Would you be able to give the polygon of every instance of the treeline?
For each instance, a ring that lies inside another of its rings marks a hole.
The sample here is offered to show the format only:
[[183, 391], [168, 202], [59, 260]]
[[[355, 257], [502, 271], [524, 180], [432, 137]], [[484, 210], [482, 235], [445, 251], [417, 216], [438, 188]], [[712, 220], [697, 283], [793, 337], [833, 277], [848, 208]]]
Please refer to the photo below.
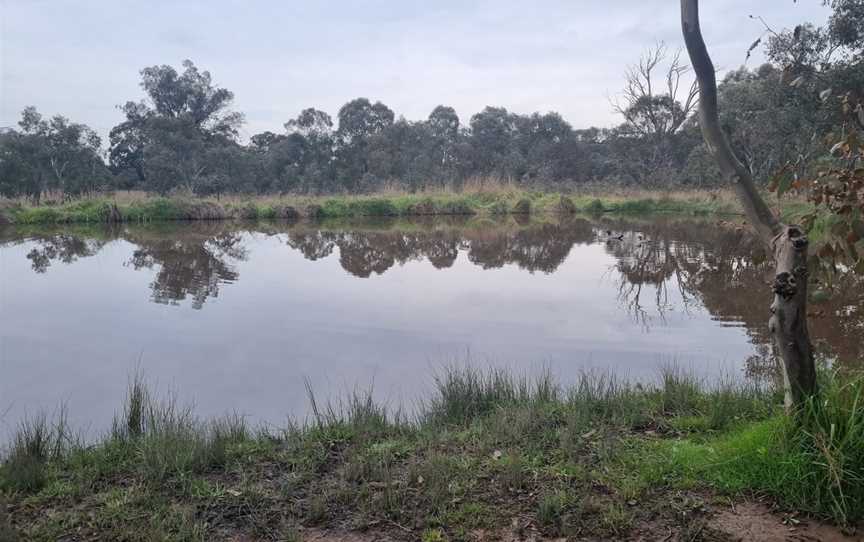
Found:
[[[696, 90], [685, 86], [688, 68], [660, 44], [626, 72], [624, 89], [614, 107], [624, 120], [618, 127], [575, 129], [556, 112], [520, 115], [499, 107], [488, 107], [463, 122], [452, 107], [440, 105], [423, 121], [407, 121], [384, 104], [359, 97], [343, 105], [335, 118], [312, 107], [284, 123], [284, 131], [255, 134], [244, 144], [237, 135], [244, 115], [231, 109], [233, 93], [214, 84], [209, 73], [186, 61], [180, 71], [166, 64], [141, 70], [144, 99], [121, 105], [125, 120], [111, 130], [106, 151], [94, 130], [58, 115], [46, 121], [33, 106], [24, 109], [18, 128], [0, 132], [0, 196], [29, 198], [37, 202], [48, 192], [70, 197], [111, 189], [138, 189], [160, 194], [181, 191], [200, 195], [286, 193], [370, 192], [388, 185], [411, 190], [439, 186], [458, 187], [471, 177], [496, 177], [527, 186], [563, 188], [585, 183], [610, 183], [648, 187], [712, 187], [723, 182], [702, 142], [695, 117]], [[722, 120], [735, 146], [756, 178], [764, 182], [784, 166], [800, 173], [831, 156], [824, 136], [842, 125], [843, 108], [858, 102], [863, 88], [864, 1], [834, 0], [834, 14], [826, 26], [801, 25], [792, 30], [768, 34], [765, 47], [769, 62], [756, 69], [743, 68], [727, 74], [719, 86]]]

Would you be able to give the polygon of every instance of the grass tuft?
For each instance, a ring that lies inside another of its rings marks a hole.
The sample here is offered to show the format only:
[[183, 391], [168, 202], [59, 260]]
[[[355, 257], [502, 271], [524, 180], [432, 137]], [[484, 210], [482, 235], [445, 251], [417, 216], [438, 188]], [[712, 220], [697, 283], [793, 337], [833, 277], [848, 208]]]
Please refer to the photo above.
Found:
[[48, 478], [46, 470], [49, 461], [60, 459], [73, 442], [68, 427], [65, 408], [61, 408], [55, 421], [51, 421], [46, 413], [41, 412], [33, 417], [25, 418], [19, 425], [13, 436], [10, 450], [0, 469], [0, 488], [15, 491], [36, 492], [46, 485]]

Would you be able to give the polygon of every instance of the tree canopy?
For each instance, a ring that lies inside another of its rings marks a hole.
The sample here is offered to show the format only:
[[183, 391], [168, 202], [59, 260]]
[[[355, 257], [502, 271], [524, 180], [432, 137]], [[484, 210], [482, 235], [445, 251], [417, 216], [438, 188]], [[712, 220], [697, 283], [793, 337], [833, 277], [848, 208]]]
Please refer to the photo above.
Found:
[[[527, 186], [562, 188], [588, 183], [672, 188], [717, 187], [723, 182], [702, 141], [693, 114], [697, 96], [681, 54], [661, 43], [652, 47], [624, 73], [622, 90], [611, 106], [621, 115], [619, 126], [575, 128], [556, 112], [519, 113], [491, 105], [464, 120], [448, 104], [437, 105], [424, 120], [406, 120], [380, 101], [362, 97], [348, 101], [334, 116], [313, 107], [298, 107], [298, 117], [284, 121], [284, 130], [268, 131], [240, 140], [243, 115], [232, 108], [234, 93], [216, 83], [210, 73], [187, 60], [178, 68], [158, 64], [140, 70], [142, 96], [118, 106], [125, 118], [110, 131], [107, 150], [92, 129], [60, 116], [45, 121], [34, 108], [26, 108], [18, 127], [0, 132], [0, 195], [38, 200], [50, 192], [69, 197], [108, 188], [140, 189], [164, 195], [176, 190], [198, 194], [370, 192], [387, 185], [412, 190], [430, 186], [458, 186], [473, 177], [496, 177]], [[832, 15], [822, 28], [806, 23], [778, 32], [768, 28], [756, 45], [764, 46], [768, 63], [729, 71], [718, 86], [722, 126], [756, 182], [764, 186], [776, 183], [780, 168], [799, 178], [814, 174], [817, 165], [835, 160], [829, 135], [840, 131], [849, 117], [844, 107], [864, 117], [860, 104], [864, 73], [861, 65], [864, 46], [864, 8], [859, 0], [829, 0]]]

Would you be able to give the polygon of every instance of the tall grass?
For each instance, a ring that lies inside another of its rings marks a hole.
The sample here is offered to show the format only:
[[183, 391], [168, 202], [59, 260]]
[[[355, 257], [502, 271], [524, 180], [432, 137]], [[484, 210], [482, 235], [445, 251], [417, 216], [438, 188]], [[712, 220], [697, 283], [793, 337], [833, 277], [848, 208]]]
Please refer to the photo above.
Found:
[[[399, 455], [441, 453], [440, 464], [458, 461], [433, 445], [438, 434], [463, 434], [487, 454], [498, 453], [497, 476], [515, 489], [521, 486], [530, 461], [576, 461], [587, 453], [613, 470], [616, 453], [631, 454], [629, 480], [642, 475], [647, 486], [672, 483], [677, 479], [696, 480], [724, 493], [755, 492], [772, 495], [783, 505], [849, 523], [864, 518], [864, 380], [844, 378], [834, 373], [824, 375], [819, 399], [811, 401], [798, 418], [783, 417], [776, 390], [726, 377], [708, 383], [678, 366], [665, 366], [654, 383], [634, 383], [604, 371], [582, 372], [569, 386], [561, 386], [547, 369], [530, 376], [496, 368], [480, 369], [467, 364], [446, 366], [436, 374], [429, 400], [419, 405], [414, 417], [375, 401], [372, 392], [355, 390], [338, 401], [321, 404], [307, 382], [312, 419], [285, 434], [278, 447], [291, 471], [311, 477], [346, 452], [357, 465], [345, 467], [348, 478], [362, 480], [376, 477], [391, 485], [390, 463]], [[118, 470], [147, 484], [172, 484], [195, 475], [226, 468], [244, 450], [267, 447], [277, 436], [253, 436], [244, 418], [236, 414], [203, 421], [173, 396], [158, 399], [138, 375], [130, 380], [126, 400], [105, 440], [84, 449], [71, 437], [62, 411], [55, 422], [42, 414], [20, 424], [0, 467], [0, 488], [7, 492], [37, 492], [60, 473], [89, 462], [69, 458], [87, 455], [90, 465], [111, 450], [121, 450]], [[416, 473], [434, 490], [432, 476], [436, 470]], [[444, 500], [446, 484], [438, 488]]]
[[783, 434], [783, 443], [802, 467], [799, 480], [802, 488], [809, 488], [813, 491], [812, 498], [828, 508], [830, 515], [842, 523], [864, 518], [864, 378], [843, 383], [835, 372], [823, 385], [822, 394], [817, 398], [811, 398], [800, 415], [800, 420], [787, 421]]
[[[342, 398], [322, 405], [317, 399], [311, 383], [306, 379], [305, 384], [308, 399], [312, 413], [312, 427], [317, 430], [326, 432], [342, 429], [349, 430], [353, 436], [368, 438], [384, 435], [407, 427], [409, 421], [401, 409], [397, 409], [392, 412], [384, 405], [377, 403], [374, 399], [372, 389], [361, 390], [356, 388]], [[302, 428], [294, 428], [294, 433], [302, 432]]]
[[[300, 216], [336, 218], [363, 216], [488, 215], [536, 213], [609, 212], [624, 214], [673, 213], [694, 215], [740, 213], [733, 193], [729, 191], [655, 191], [598, 185], [554, 186], [544, 189], [516, 184], [512, 180], [493, 178], [472, 178], [458, 185], [437, 185], [408, 190], [394, 185], [369, 194], [340, 194], [318, 195], [294, 194], [257, 196], [233, 195], [216, 198], [177, 193], [167, 197], [158, 197], [141, 192], [119, 192], [92, 195], [85, 198], [49, 206], [32, 207], [23, 202], [0, 206], [0, 213], [6, 221], [22, 224], [89, 223], [124, 221], [139, 222], [181, 220], [255, 219], [296, 218]], [[783, 204], [799, 209], [801, 202], [787, 201]]]
[[162, 399], [155, 399], [141, 381], [136, 379], [131, 386], [122, 419], [113, 426], [126, 428], [124, 433], [113, 432], [113, 437], [134, 450], [138, 465], [145, 479], [158, 482], [189, 473], [200, 473], [227, 465], [230, 445], [248, 440], [251, 435], [244, 418], [236, 413], [211, 420], [201, 420], [195, 416], [191, 407], [179, 404], [174, 394]]
[[568, 390], [567, 403], [569, 413], [568, 424], [570, 431], [579, 431], [594, 424], [603, 423], [619, 424], [629, 427], [644, 425], [654, 415], [651, 399], [641, 386], [637, 387], [608, 371], [588, 371], [580, 373], [573, 386]]
[[737, 425], [732, 429], [704, 442], [691, 441], [663, 442], [655, 449], [656, 454], [652, 460], [644, 449], [640, 462], [662, 466], [659, 470], [645, 469], [666, 478], [684, 476], [702, 480], [723, 491], [734, 493], [753, 492], [772, 495], [787, 507], [830, 518], [840, 524], [849, 524], [864, 519], [864, 378], [845, 380], [832, 373], [823, 379], [820, 396], [809, 401], [796, 418], [777, 414], [761, 421]]
[[546, 369], [533, 379], [525, 375], [517, 376], [504, 369], [497, 368], [479, 369], [466, 364], [463, 366], [453, 365], [445, 367], [434, 377], [434, 394], [423, 406], [420, 418], [424, 423], [435, 424], [462, 424], [472, 419], [486, 415], [501, 407], [532, 403], [546, 403], [559, 400], [559, 389], [551, 373]]
[[68, 425], [65, 407], [61, 407], [57, 415], [51, 419], [44, 411], [26, 418], [20, 422], [14, 434], [9, 451], [0, 469], [0, 488], [18, 491], [37, 491], [45, 485], [47, 478], [46, 468], [49, 461], [61, 459], [66, 451], [79, 442], [73, 437]]

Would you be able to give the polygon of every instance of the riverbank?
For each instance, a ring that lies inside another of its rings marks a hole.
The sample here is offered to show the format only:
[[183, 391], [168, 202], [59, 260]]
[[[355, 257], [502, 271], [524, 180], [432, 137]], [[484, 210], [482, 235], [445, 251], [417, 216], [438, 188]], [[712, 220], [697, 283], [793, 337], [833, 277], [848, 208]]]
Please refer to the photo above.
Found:
[[[496, 188], [457, 192], [389, 193], [359, 196], [329, 196], [313, 197], [297, 196], [227, 197], [222, 199], [181, 197], [164, 198], [148, 196], [142, 193], [119, 193], [53, 205], [30, 206], [21, 202], [0, 202], [0, 223], [33, 224], [167, 221], [176, 220], [341, 218], [367, 216], [504, 215], [595, 213], [639, 214], [670, 213], [686, 215], [725, 215], [740, 214], [740, 209], [731, 192], [721, 191], [664, 192], [634, 191], [611, 193], [596, 191], [569, 194]], [[798, 201], [784, 204], [784, 212], [792, 212], [804, 208]]]
[[825, 377], [823, 401], [806, 412], [805, 431], [795, 430], [781, 412], [779, 394], [770, 387], [726, 381], [704, 383], [679, 368], [665, 368], [657, 385], [633, 385], [604, 373], [586, 373], [565, 390], [547, 373], [528, 379], [502, 372], [453, 368], [439, 372], [431, 397], [411, 415], [377, 404], [370, 394], [357, 392], [337, 403], [323, 404], [310, 393], [313, 416], [306, 424], [290, 424], [283, 430], [255, 430], [237, 415], [202, 422], [175, 400], [158, 398], [141, 378], [134, 379], [112, 430], [97, 445], [79, 445], [61, 419], [35, 418], [20, 428], [0, 470], [0, 540], [336, 540], [463, 540], [551, 538], [642, 540], [730, 540], [760, 531], [772, 536], [790, 529], [825, 540], [844, 540], [839, 529], [820, 524], [819, 517], [851, 530], [864, 516], [864, 424], [860, 404], [864, 382]]

